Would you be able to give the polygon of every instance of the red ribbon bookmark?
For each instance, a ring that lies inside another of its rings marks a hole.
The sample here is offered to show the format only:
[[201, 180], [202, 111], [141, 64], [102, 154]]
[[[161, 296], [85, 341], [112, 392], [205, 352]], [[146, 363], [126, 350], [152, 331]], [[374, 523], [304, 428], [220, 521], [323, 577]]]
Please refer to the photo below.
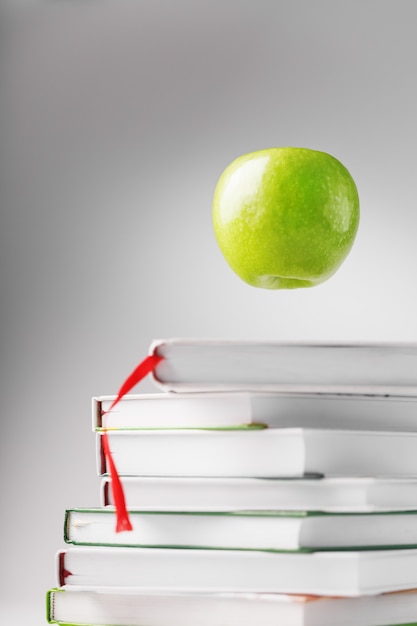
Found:
[[[110, 472], [111, 484], [114, 502], [116, 510], [116, 532], [127, 531], [131, 531], [133, 528], [128, 515], [123, 487], [109, 447], [107, 432], [103, 431], [102, 435], [103, 451], [105, 455]], [[152, 354], [146, 357], [134, 370], [128, 377], [121, 386], [115, 399], [108, 410], [103, 413], [109, 413], [126, 394], [137, 384], [151, 372], [154, 370], [163, 357]]]
[[159, 362], [163, 360], [163, 357], [153, 354], [146, 357], [133, 371], [124, 382], [120, 388], [116, 397], [110, 407], [105, 413], [110, 412], [123, 397], [137, 384], [151, 372], [155, 369]]
[[111, 485], [116, 511], [116, 532], [129, 531], [133, 529], [127, 510], [124, 492], [117, 469], [113, 460], [109, 446], [107, 432], [103, 432], [102, 437], [103, 450], [106, 457], [110, 472]]

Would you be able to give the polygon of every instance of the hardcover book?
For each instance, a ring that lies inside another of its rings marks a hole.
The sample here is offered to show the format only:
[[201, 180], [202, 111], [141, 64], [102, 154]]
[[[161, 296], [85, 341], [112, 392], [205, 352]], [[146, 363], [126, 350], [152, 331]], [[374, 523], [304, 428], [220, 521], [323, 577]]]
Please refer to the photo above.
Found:
[[305, 343], [196, 339], [154, 340], [148, 352], [162, 358], [153, 371], [154, 381], [165, 390], [183, 391], [224, 390], [255, 390], [306, 393], [311, 392], [417, 396], [417, 343]]
[[[247, 478], [216, 478], [122, 477], [121, 482], [130, 508], [165, 511], [170, 510], [211, 510], [220, 511], [247, 510], [306, 510], [336, 512], [363, 512], [405, 510], [417, 510], [417, 479], [363, 478], [319, 478], [315, 477], [291, 479]], [[109, 476], [101, 479], [100, 500], [101, 506], [115, 506]]]
[[[291, 428], [276, 429], [222, 431], [210, 430], [160, 430], [138, 431], [110, 430], [106, 433], [110, 449], [119, 474], [127, 476], [242, 477], [299, 477], [310, 474], [329, 476], [357, 476], [403, 478], [417, 476], [417, 433], [370, 431], [350, 431]], [[108, 474], [107, 459], [103, 451], [102, 433], [97, 433], [97, 453], [98, 471], [100, 475]]]
[[127, 587], [149, 592], [198, 592], [246, 592], [325, 595], [332, 596], [358, 596], [412, 589], [416, 587], [417, 549], [319, 552], [267, 552], [259, 551], [116, 547], [89, 547], [73, 546], [57, 554], [58, 584], [69, 590], [94, 586], [121, 588]]
[[243, 392], [129, 394], [125, 396], [109, 411], [117, 396], [100, 396], [92, 398], [92, 424], [94, 430], [107, 429], [144, 429], [237, 428], [246, 425], [262, 425], [272, 427], [294, 427], [372, 430], [417, 431], [417, 397], [347, 395], [339, 394], [312, 394]]
[[122, 589], [117, 591], [100, 588], [86, 588], [82, 590], [65, 591], [61, 589], [51, 589], [47, 595], [47, 611], [49, 623], [100, 626], [251, 626], [258, 624], [264, 626], [353, 626], [389, 626], [412, 625], [417, 619], [417, 592], [413, 591], [351, 598], [249, 593], [217, 593], [185, 592], [174, 594], [159, 591], [151, 593]]
[[134, 530], [128, 533], [116, 533], [115, 528], [115, 512], [108, 508], [68, 509], [65, 514], [64, 539], [68, 544], [83, 545], [194, 548], [286, 551], [394, 548], [417, 547], [417, 511], [376, 513], [329, 513], [305, 511], [221, 512], [169, 512], [132, 510], [129, 515]]

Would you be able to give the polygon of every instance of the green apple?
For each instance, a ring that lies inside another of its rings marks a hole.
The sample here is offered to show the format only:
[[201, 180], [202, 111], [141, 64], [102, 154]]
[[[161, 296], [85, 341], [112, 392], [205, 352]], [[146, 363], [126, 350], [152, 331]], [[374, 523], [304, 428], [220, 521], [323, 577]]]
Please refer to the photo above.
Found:
[[288, 289], [318, 285], [333, 275], [347, 256], [353, 244], [359, 224], [359, 198], [355, 183], [347, 169], [334, 157], [324, 152], [304, 148], [282, 147], [257, 151], [237, 158], [222, 173], [215, 189], [213, 203], [213, 223], [216, 239], [227, 262], [241, 279], [253, 286], [271, 289]]

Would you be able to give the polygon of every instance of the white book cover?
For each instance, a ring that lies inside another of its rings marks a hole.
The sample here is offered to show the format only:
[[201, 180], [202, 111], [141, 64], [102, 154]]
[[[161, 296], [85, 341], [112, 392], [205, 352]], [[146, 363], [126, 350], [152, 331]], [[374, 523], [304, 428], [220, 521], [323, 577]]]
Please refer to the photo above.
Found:
[[109, 411], [116, 395], [92, 397], [92, 422], [93, 430], [104, 428], [110, 429], [213, 428], [235, 428], [258, 424], [270, 427], [299, 427], [362, 430], [392, 430], [417, 431], [417, 397], [411, 397], [321, 394], [236, 392], [127, 394]]
[[[119, 474], [124, 476], [243, 477], [299, 477], [310, 474], [320, 474], [326, 476], [417, 478], [417, 433], [370, 431], [349, 431], [293, 428], [223, 431], [186, 430], [107, 431], [108, 443]], [[97, 433], [97, 452], [98, 474], [103, 475], [108, 473], [102, 442], [103, 434]]]
[[231, 390], [253, 390], [307, 393], [313, 392], [417, 396], [417, 343], [352, 343], [300, 343], [294, 342], [206, 339], [156, 339], [150, 346], [149, 353], [163, 358], [153, 371], [154, 382], [164, 390], [184, 391]]
[[358, 549], [375, 549], [417, 547], [417, 511], [382, 513], [328, 513], [305, 511], [290, 511], [188, 512], [176, 511], [168, 512], [131, 510], [129, 515], [132, 526], [131, 532], [116, 532], [116, 512], [109, 508], [67, 509], [65, 516], [64, 538], [67, 543], [77, 545], [124, 546], [219, 549], [262, 550], [280, 551]]
[[257, 593], [193, 593], [187, 592], [170, 594], [159, 591], [148, 593], [130, 589], [86, 588], [80, 590], [51, 589], [48, 593], [47, 609], [49, 622], [70, 623], [75, 625], [108, 626], [216, 626], [253, 626], [257, 624], [264, 626], [351, 626], [397, 626], [415, 623], [417, 612], [417, 591], [383, 594], [350, 598], [345, 598]]
[[157, 592], [167, 591], [244, 592], [353, 596], [369, 595], [417, 588], [417, 549], [313, 552], [266, 552], [258, 551], [112, 547], [89, 547], [75, 546], [59, 552], [57, 556], [58, 585], [67, 588], [84, 588], [92, 585], [119, 588], [130, 587], [137, 590]]
[[[254, 478], [136, 477], [122, 477], [121, 480], [126, 498], [130, 508], [154, 510], [215, 510], [219, 511], [242, 510], [302, 510], [336, 512], [363, 512], [405, 510], [417, 510], [417, 479], [363, 478], [311, 478], [283, 479]], [[114, 506], [110, 477], [105, 477], [101, 479], [100, 494], [100, 502], [102, 506]]]

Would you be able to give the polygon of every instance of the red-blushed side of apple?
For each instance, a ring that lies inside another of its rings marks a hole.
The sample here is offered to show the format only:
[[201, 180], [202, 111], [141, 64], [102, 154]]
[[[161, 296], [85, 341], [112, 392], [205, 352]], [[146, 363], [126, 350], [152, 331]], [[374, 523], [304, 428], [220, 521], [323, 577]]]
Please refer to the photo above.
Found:
[[359, 224], [359, 198], [355, 182], [346, 168], [334, 157], [326, 153], [309, 149], [288, 147], [262, 150], [239, 157], [224, 170], [216, 186], [213, 202], [213, 223], [216, 239], [226, 260], [237, 275], [250, 285], [272, 289], [308, 287], [320, 284], [332, 276], [340, 266], [352, 247]]

